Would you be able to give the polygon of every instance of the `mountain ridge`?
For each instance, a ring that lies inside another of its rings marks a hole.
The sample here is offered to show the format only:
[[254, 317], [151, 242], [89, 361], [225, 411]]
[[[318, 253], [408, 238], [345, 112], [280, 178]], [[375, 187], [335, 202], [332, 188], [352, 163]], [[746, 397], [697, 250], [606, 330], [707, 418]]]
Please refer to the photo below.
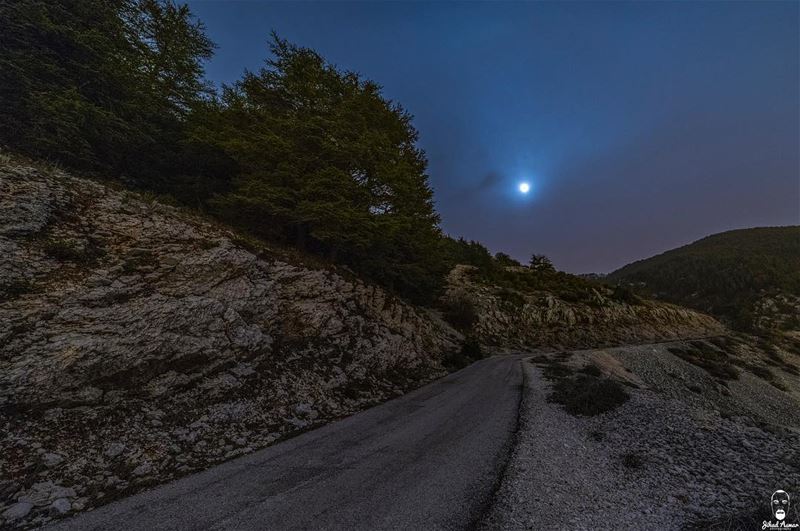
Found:
[[[691, 243], [627, 265], [609, 274], [607, 280], [636, 287], [645, 294], [706, 312], [723, 319], [736, 328], [744, 330], [762, 330], [771, 328], [760, 322], [763, 316], [760, 307], [774, 305], [776, 300], [786, 299], [787, 314], [793, 312], [790, 308], [800, 303], [800, 226], [779, 226], [731, 230], [705, 237]], [[772, 328], [794, 327], [800, 324], [787, 321]]]

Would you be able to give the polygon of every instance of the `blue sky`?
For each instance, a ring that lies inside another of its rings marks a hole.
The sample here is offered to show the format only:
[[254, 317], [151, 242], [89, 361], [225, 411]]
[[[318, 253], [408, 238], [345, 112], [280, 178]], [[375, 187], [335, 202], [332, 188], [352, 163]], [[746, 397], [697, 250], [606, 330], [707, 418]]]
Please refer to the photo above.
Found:
[[[366, 2], [357, 3], [190, 1], [190, 6], [219, 48], [207, 67], [207, 76], [217, 84], [236, 81], [245, 69], [258, 70], [268, 54], [267, 41], [271, 30], [297, 44], [314, 48], [331, 62], [381, 83], [385, 95], [411, 111], [429, 161], [429, 174], [446, 233], [481, 241], [493, 251], [505, 251], [522, 260], [534, 252], [549, 254], [558, 268], [574, 272], [602, 272], [731, 227], [800, 224], [800, 2], [550, 2], [546, 3]], [[523, 180], [531, 182], [532, 192], [523, 197], [516, 186]]]

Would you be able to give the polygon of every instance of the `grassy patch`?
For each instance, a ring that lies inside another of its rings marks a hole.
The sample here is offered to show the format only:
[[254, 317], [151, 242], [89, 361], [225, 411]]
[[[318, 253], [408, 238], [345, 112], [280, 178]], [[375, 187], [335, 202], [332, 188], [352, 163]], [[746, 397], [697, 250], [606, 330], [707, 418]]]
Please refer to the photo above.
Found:
[[555, 382], [552, 393], [549, 398], [552, 402], [562, 404], [567, 412], [576, 416], [595, 416], [617, 408], [629, 399], [629, 395], [621, 384], [613, 380], [581, 374], [576, 377], [563, 378]]
[[555, 359], [540, 357], [534, 358], [542, 368], [544, 377], [554, 383], [552, 392], [548, 398], [549, 401], [563, 405], [567, 412], [575, 416], [594, 416], [617, 408], [629, 399], [629, 395], [624, 386], [615, 380], [602, 377], [600, 369], [593, 364], [588, 365], [577, 371], [563, 362], [573, 355], [570, 351], [556, 354]]
[[702, 341], [694, 341], [690, 343], [688, 348], [678, 347], [669, 347], [667, 351], [690, 363], [703, 369], [713, 377], [723, 381], [738, 379], [739, 374], [737, 369], [733, 365], [725, 351], [716, 348]]
[[526, 301], [524, 297], [518, 292], [514, 290], [506, 288], [501, 288], [496, 294], [499, 300], [506, 305], [515, 308], [520, 308], [524, 306]]
[[46, 255], [60, 262], [89, 263], [104, 254], [102, 249], [92, 241], [82, 245], [74, 240], [52, 238], [44, 242], [42, 249]]

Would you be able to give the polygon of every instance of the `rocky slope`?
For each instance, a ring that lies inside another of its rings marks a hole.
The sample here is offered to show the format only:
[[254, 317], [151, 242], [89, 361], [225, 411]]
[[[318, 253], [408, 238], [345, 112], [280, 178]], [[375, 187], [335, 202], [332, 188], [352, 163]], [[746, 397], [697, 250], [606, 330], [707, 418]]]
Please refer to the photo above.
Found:
[[513, 348], [567, 348], [614, 345], [680, 338], [709, 336], [724, 333], [724, 328], [715, 319], [695, 311], [665, 303], [642, 301], [630, 303], [613, 299], [599, 286], [594, 289], [589, 303], [567, 301], [549, 292], [531, 292], [503, 290], [476, 282], [470, 274], [471, 266], [458, 266], [450, 273], [446, 298], [453, 300], [467, 300], [474, 309], [476, 318], [471, 330], [483, 343]]
[[454, 332], [431, 316], [345, 274], [300, 264], [267, 252], [245, 248], [232, 233], [171, 207], [52, 170], [23, 165], [6, 158], [0, 162], [0, 442], [0, 524], [39, 524], [54, 516], [82, 509], [261, 447], [290, 434], [351, 413], [442, 375], [441, 353], [453, 347]]
[[[190, 213], [145, 197], [0, 155], [0, 526], [28, 526], [90, 507], [253, 450], [405, 392], [443, 374], [443, 360], [459, 348], [463, 337], [432, 311], [413, 307], [341, 270], [308, 262], [308, 258], [270, 249]], [[472, 332], [484, 343], [499, 348], [599, 345], [719, 333], [720, 326], [712, 318], [664, 304], [619, 302], [598, 291], [591, 304], [568, 302], [547, 292], [526, 293], [512, 305], [502, 290], [474, 283], [460, 266], [451, 275], [448, 297], [465, 293], [475, 304], [478, 319]]]

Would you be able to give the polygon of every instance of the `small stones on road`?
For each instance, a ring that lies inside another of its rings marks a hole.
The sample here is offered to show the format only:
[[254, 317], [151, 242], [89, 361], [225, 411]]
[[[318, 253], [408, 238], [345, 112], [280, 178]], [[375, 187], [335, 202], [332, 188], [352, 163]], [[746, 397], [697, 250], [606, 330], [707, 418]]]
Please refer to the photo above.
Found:
[[58, 498], [50, 504], [50, 510], [54, 513], [59, 515], [63, 515], [71, 510], [72, 506], [69, 500], [65, 498]]
[[126, 447], [123, 443], [115, 442], [107, 447], [104, 453], [105, 456], [112, 459], [120, 455], [124, 451]]

